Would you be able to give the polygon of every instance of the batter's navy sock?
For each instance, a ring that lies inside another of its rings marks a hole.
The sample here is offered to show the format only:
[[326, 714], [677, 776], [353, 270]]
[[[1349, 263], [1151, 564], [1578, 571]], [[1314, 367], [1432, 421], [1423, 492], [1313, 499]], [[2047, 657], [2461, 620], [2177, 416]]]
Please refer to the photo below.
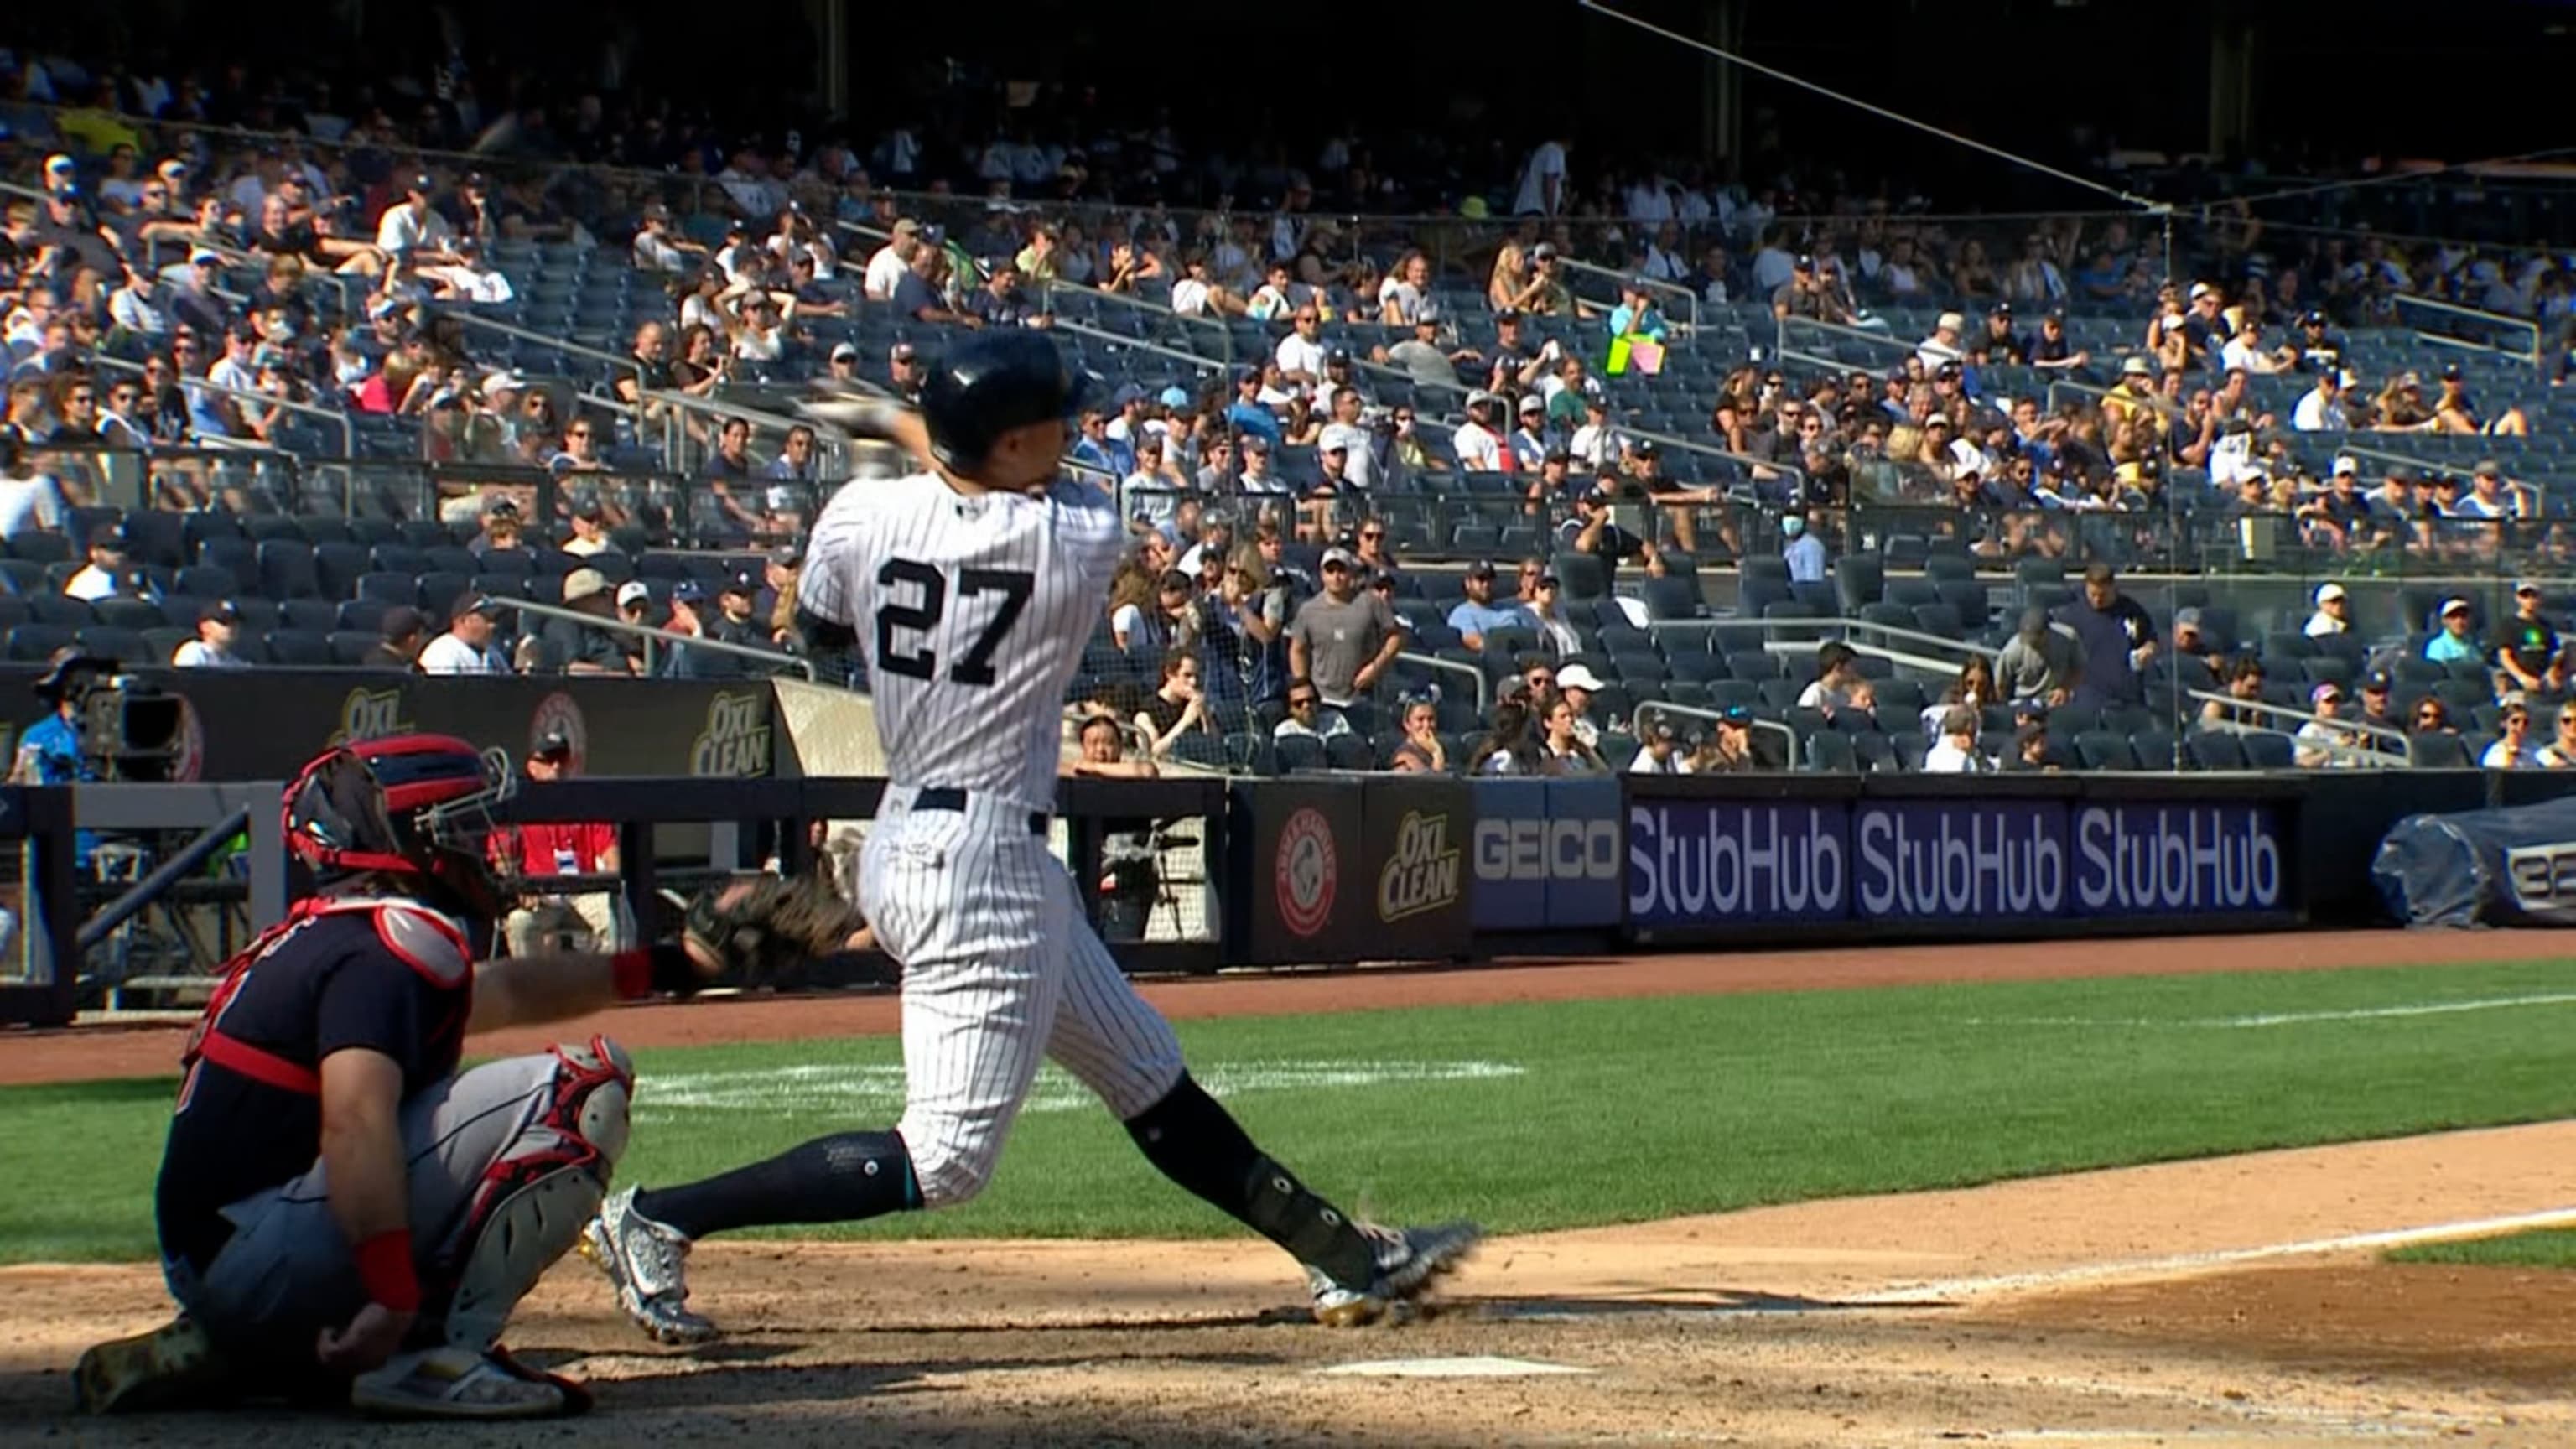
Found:
[[1305, 1187], [1291, 1172], [1259, 1151], [1237, 1122], [1186, 1074], [1164, 1098], [1126, 1123], [1129, 1132], [1150, 1162], [1178, 1184], [1280, 1246], [1302, 1263], [1322, 1271], [1338, 1283], [1357, 1289], [1371, 1283], [1376, 1271], [1374, 1248], [1341, 1212]]
[[884, 1131], [841, 1134], [812, 1140], [769, 1159], [691, 1184], [637, 1193], [634, 1206], [641, 1215], [667, 1225], [691, 1239], [744, 1227], [853, 1221], [923, 1206], [907, 1147], [897, 1132]]

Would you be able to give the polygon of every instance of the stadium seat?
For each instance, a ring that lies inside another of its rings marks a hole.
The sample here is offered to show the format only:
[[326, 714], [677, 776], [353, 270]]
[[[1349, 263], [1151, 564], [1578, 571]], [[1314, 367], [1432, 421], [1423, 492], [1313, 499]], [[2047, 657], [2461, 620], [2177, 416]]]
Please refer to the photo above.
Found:
[[2477, 761], [2461, 735], [2445, 731], [2417, 731], [2410, 736], [2410, 760], [2417, 768], [2467, 768], [2475, 766]]
[[2133, 734], [2130, 743], [2140, 769], [2152, 772], [2164, 772], [2179, 768], [2177, 757], [2178, 739], [2171, 731], [2153, 730]]
[[66, 533], [31, 530], [8, 538], [7, 545], [11, 556], [41, 566], [67, 561], [73, 557], [72, 541]]
[[5, 641], [5, 652], [8, 659], [18, 662], [43, 662], [56, 650], [74, 642], [75, 631], [71, 626], [48, 623], [29, 623], [9, 628]]
[[418, 583], [418, 605], [435, 621], [443, 620], [451, 607], [471, 586], [471, 580], [466, 575], [438, 572], [423, 574]]
[[1697, 618], [1702, 612], [1696, 587], [1688, 580], [1669, 577], [1649, 577], [1643, 581], [1641, 592], [1650, 618], [1658, 620]]
[[2096, 770], [2135, 771], [2137, 762], [2126, 735], [2107, 730], [2093, 729], [2078, 733], [2074, 741], [2077, 757], [2085, 769]]
[[2189, 735], [2185, 742], [2192, 763], [2199, 769], [2217, 771], [2235, 771], [2247, 769], [2249, 765], [2238, 735], [2227, 730], [2204, 730]]
[[286, 627], [326, 634], [337, 625], [338, 605], [333, 601], [321, 598], [299, 598], [286, 601], [280, 607], [280, 622]]
[[1335, 770], [1362, 771], [1374, 768], [1374, 747], [1369, 739], [1355, 729], [1351, 732], [1335, 735], [1325, 741], [1325, 756], [1327, 767]]
[[316, 545], [314, 552], [314, 569], [321, 593], [327, 598], [339, 600], [355, 597], [357, 580], [371, 569], [370, 549], [353, 541], [334, 541]]
[[1327, 757], [1323, 742], [1309, 736], [1293, 735], [1278, 738], [1275, 742], [1275, 752], [1281, 774], [1291, 774], [1320, 771], [1327, 768]]
[[1847, 615], [1858, 616], [1860, 610], [1881, 600], [1884, 583], [1883, 567], [1876, 557], [1856, 554], [1845, 556], [1836, 562], [1834, 579], [1842, 611]]
[[[121, 598], [96, 600], [91, 606], [94, 615], [100, 624], [135, 630], [158, 627], [169, 621], [165, 617], [163, 607], [149, 600]], [[186, 622], [194, 623], [192, 606]]]
[[415, 604], [419, 594], [418, 579], [413, 574], [388, 571], [377, 571], [362, 575], [357, 581], [356, 597], [360, 600], [374, 602], [386, 606]]
[[1892, 740], [1886, 734], [1872, 730], [1849, 735], [1851, 745], [1860, 768], [1867, 773], [1879, 774], [1896, 773], [1901, 770], [1901, 764]]
[[1861, 766], [1851, 736], [1831, 731], [1821, 731], [1802, 741], [1806, 769], [1820, 773], [1859, 773]]
[[89, 625], [77, 631], [74, 641], [86, 652], [131, 666], [166, 662], [167, 655], [157, 659], [150, 657], [140, 630], [100, 623]]
[[2249, 731], [2238, 735], [2249, 768], [2260, 770], [2287, 770], [2295, 767], [2295, 748], [2290, 735], [2271, 731]]
[[96, 622], [95, 610], [89, 602], [57, 593], [39, 593], [29, 597], [28, 602], [34, 622], [76, 629]]
[[198, 564], [227, 570], [232, 578], [231, 592], [251, 592], [259, 586], [260, 568], [256, 547], [247, 538], [216, 536], [204, 540], [198, 552]]

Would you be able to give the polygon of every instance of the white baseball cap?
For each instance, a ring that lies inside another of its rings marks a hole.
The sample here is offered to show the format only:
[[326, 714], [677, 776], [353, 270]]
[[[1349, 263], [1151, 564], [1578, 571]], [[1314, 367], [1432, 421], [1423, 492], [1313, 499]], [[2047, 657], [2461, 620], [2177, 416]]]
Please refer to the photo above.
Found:
[[631, 580], [619, 586], [615, 598], [616, 604], [621, 607], [643, 602], [649, 599], [649, 589], [641, 580]]
[[1602, 692], [1604, 684], [1585, 664], [1575, 663], [1559, 670], [1556, 677], [1557, 686], [1561, 689], [1579, 688], [1594, 693]]
[[2358, 461], [2353, 455], [2345, 454], [2335, 457], [2332, 469], [2333, 475], [2358, 474]]
[[2329, 582], [2320, 586], [2314, 593], [2314, 603], [2320, 607], [2330, 602], [2341, 600], [2347, 597], [2346, 591], [2339, 583]]

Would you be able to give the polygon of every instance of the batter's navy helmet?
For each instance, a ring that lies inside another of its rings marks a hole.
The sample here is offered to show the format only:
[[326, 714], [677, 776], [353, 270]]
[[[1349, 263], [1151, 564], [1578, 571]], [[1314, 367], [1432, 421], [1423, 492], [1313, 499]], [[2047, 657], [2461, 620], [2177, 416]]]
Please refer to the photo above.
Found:
[[1083, 403], [1089, 378], [1068, 366], [1054, 343], [1038, 331], [1012, 328], [982, 331], [951, 346], [926, 378], [919, 401], [934, 457], [952, 470], [972, 477], [997, 439], [1014, 428], [1071, 415]]

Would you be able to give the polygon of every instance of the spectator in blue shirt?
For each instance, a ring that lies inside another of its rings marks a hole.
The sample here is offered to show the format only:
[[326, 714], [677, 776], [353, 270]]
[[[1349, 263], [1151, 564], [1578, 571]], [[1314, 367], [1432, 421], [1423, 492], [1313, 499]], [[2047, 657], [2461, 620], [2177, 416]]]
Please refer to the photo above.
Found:
[[2430, 638], [2423, 653], [2428, 660], [2444, 664], [2456, 662], [2483, 663], [2486, 653], [2474, 631], [2472, 606], [2465, 598], [2452, 598], [2443, 603], [2439, 616], [2443, 631]]
[[1644, 279], [1632, 278], [1623, 287], [1623, 302], [1611, 312], [1609, 326], [1610, 336], [1641, 336], [1660, 344], [1666, 339], [1666, 323], [1652, 300]]
[[1822, 541], [1809, 531], [1805, 516], [1791, 512], [1781, 519], [1781, 530], [1785, 539], [1782, 554], [1792, 582], [1823, 582], [1827, 572], [1827, 551]]
[[1259, 401], [1262, 374], [1256, 369], [1247, 368], [1238, 371], [1236, 378], [1236, 399], [1226, 408], [1225, 421], [1231, 431], [1262, 438], [1274, 448], [1283, 444], [1284, 439], [1277, 416], [1268, 406]]
[[1496, 629], [1521, 629], [1537, 634], [1541, 627], [1527, 609], [1518, 602], [1497, 606], [1492, 599], [1497, 569], [1489, 560], [1477, 560], [1469, 565], [1465, 574], [1466, 598], [1452, 609], [1446, 623], [1461, 635], [1465, 649], [1482, 653], [1486, 635]]

